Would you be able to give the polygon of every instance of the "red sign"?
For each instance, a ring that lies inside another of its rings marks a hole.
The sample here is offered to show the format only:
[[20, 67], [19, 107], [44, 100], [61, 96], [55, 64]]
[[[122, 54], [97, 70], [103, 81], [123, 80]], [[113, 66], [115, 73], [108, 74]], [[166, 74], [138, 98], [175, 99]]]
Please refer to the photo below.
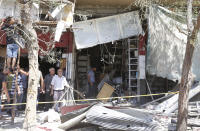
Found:
[[146, 38], [146, 34], [145, 36], [139, 35], [139, 55], [145, 55], [146, 53], [145, 44]]

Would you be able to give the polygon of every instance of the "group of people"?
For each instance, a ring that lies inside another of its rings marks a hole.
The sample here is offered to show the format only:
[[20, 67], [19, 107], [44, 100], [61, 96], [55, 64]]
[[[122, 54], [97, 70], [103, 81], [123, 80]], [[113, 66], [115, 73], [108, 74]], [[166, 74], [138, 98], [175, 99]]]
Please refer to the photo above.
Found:
[[[1, 107], [2, 109], [1, 98], [2, 94], [5, 94], [7, 98], [7, 103], [12, 103], [14, 94], [17, 93], [16, 97], [17, 103], [27, 102], [26, 101], [26, 97], [28, 85], [28, 77], [29, 75], [28, 70], [21, 69], [17, 66], [16, 61], [18, 57], [19, 52], [18, 54], [20, 48], [24, 48], [25, 45], [23, 39], [20, 35], [20, 33], [19, 22], [12, 17], [8, 16], [8, 17], [0, 22], [0, 30], [4, 31], [6, 35], [6, 43], [7, 47], [6, 54], [6, 65], [2, 71], [1, 69], [0, 76], [0, 119], [1, 117]], [[64, 88], [69, 86], [68, 82], [67, 82], [65, 77], [63, 75], [63, 70], [59, 68], [56, 76], [54, 67], [49, 69], [49, 74], [45, 76], [44, 80], [41, 71], [39, 72], [40, 76], [38, 80], [38, 95], [37, 99], [39, 102], [40, 96], [39, 98], [40, 94], [46, 95], [45, 96], [45, 101], [58, 101], [64, 92]], [[52, 107], [52, 104], [47, 104], [44, 106], [46, 111], [47, 110]], [[57, 110], [55, 111], [60, 111], [59, 104], [57, 104], [55, 109]], [[16, 110], [21, 110], [23, 106], [17, 106]], [[10, 112], [10, 110], [7, 111]]]
[[[6, 67], [0, 74], [0, 95], [5, 92], [7, 99], [7, 103], [11, 103], [14, 101], [9, 98], [13, 98], [15, 92], [17, 93], [16, 98], [18, 103], [26, 102], [26, 97], [28, 85], [28, 77], [29, 75], [28, 70], [21, 69], [18, 67], [16, 67], [16, 61], [18, 57], [18, 52], [20, 48], [24, 48], [25, 43], [23, 39], [20, 34], [19, 27], [19, 22], [12, 17], [9, 16], [4, 20], [0, 23], [0, 30], [2, 30], [5, 32], [6, 36], [7, 53], [6, 54]], [[57, 75], [55, 75], [55, 71], [54, 67], [49, 69], [49, 74], [45, 76], [44, 80], [41, 71], [39, 72], [40, 76], [38, 80], [38, 95], [37, 99], [39, 102], [39, 98], [40, 94], [46, 95], [45, 96], [45, 101], [53, 101], [51, 100], [57, 101], [61, 98], [64, 92], [64, 88], [69, 86], [68, 82], [67, 82], [65, 77], [63, 76], [63, 72], [62, 68], [57, 70]], [[95, 86], [95, 73], [96, 69], [94, 66], [88, 73], [88, 84], [89, 86], [88, 97], [93, 97], [96, 95], [97, 89]], [[60, 104], [56, 104], [55, 110], [60, 112], [60, 106], [62, 106], [62, 104], [58, 103]], [[44, 110], [47, 110], [52, 107], [52, 104], [47, 104], [43, 107], [47, 108]], [[21, 110], [23, 106], [19, 106], [15, 109]], [[1, 115], [1, 107], [0, 109], [0, 117]], [[0, 106], [1, 104], [1, 98], [0, 100]]]
[[[14, 70], [11, 68], [5, 68], [0, 74], [0, 99], [2, 94], [5, 94], [7, 98], [7, 103], [13, 103], [13, 98], [15, 91], [16, 93], [16, 102], [19, 103], [26, 102], [26, 98], [28, 86], [28, 77], [29, 73], [23, 69], [18, 68]], [[40, 77], [38, 81], [38, 94], [37, 101], [41, 100], [40, 99], [40, 94], [44, 94], [45, 96], [45, 101], [48, 102], [57, 101], [60, 99], [64, 92], [65, 87], [69, 87], [69, 85], [67, 81], [65, 76], [63, 76], [63, 70], [58, 68], [56, 76], [54, 67], [49, 69], [49, 74], [46, 75], [44, 79], [43, 78], [41, 71], [40, 72]], [[53, 105], [48, 103], [42, 106], [46, 108], [43, 110], [47, 110], [51, 108], [52, 108]], [[23, 105], [18, 105], [15, 110], [16, 110], [16, 115], [18, 115], [18, 111], [20, 110], [24, 110], [22, 106]], [[62, 107], [62, 104], [57, 104], [55, 108], [55, 110], [59, 112], [60, 111], [60, 107]], [[7, 113], [11, 115], [11, 111], [7, 109]], [[0, 118], [1, 116], [1, 108], [0, 110]], [[1, 104], [1, 98], [0, 100], [0, 106]]]

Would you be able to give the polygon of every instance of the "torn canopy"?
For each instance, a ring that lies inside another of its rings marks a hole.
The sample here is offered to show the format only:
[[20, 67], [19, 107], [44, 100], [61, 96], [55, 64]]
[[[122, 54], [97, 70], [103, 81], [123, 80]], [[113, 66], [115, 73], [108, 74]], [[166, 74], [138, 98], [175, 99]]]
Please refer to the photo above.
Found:
[[77, 49], [81, 49], [95, 46], [96, 45], [110, 42], [126, 38], [137, 35], [142, 34], [142, 28], [141, 23], [139, 17], [138, 11], [134, 11], [134, 12], [125, 13], [123, 14], [117, 15], [101, 18], [95, 19], [79, 22], [74, 23], [73, 26], [74, 35]]
[[69, 28], [73, 23], [73, 21], [74, 7], [75, 7], [73, 3], [69, 4], [62, 4], [55, 8], [53, 12], [50, 14], [53, 18], [57, 17], [55, 18], [59, 19], [56, 29], [54, 40], [55, 41], [57, 42], [60, 41], [60, 40], [62, 33], [65, 29], [65, 28]]
[[[176, 14], [162, 7], [158, 6], [153, 6], [148, 9], [150, 10], [149, 17], [149, 36], [147, 52], [147, 70], [149, 74], [156, 75], [160, 77], [167, 78], [173, 80], [180, 80], [181, 76], [183, 60], [184, 60], [186, 46], [187, 40], [187, 33], [186, 16], [183, 16], [179, 14]], [[200, 80], [200, 72], [199, 68], [200, 62], [200, 55], [197, 53], [200, 52], [200, 46], [199, 42], [200, 38], [200, 33], [198, 33], [197, 40], [196, 39], [195, 49], [192, 62], [192, 66], [191, 70], [194, 75], [196, 76], [195, 80]]]

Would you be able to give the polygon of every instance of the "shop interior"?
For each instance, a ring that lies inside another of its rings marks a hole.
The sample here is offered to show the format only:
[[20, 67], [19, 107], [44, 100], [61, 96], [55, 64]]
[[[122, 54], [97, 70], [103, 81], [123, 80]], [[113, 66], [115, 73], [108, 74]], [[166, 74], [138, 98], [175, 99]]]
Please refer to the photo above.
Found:
[[[137, 92], [137, 86], [138, 78], [137, 80], [138, 68], [138, 37], [132, 37], [133, 41], [132, 46], [131, 44], [133, 50], [131, 52], [129, 49], [129, 40], [131, 39], [125, 39], [117, 41], [111, 43], [101, 44], [94, 47], [89, 48], [80, 50], [77, 50], [76, 54], [77, 62], [77, 73], [77, 90], [78, 90], [85, 93], [86, 94], [88, 90], [87, 73], [90, 69], [92, 67], [96, 67], [95, 78], [96, 76], [96, 87], [100, 90], [105, 82], [115, 88], [114, 95], [115, 96], [121, 96], [130, 95], [129, 89], [129, 75], [134, 76], [135, 79], [133, 79], [130, 81], [132, 85], [136, 85], [130, 89], [133, 94]], [[133, 64], [129, 64], [130, 62], [135, 63]], [[128, 70], [131, 70], [135, 72], [131, 72]], [[131, 55], [132, 59], [129, 59]]]

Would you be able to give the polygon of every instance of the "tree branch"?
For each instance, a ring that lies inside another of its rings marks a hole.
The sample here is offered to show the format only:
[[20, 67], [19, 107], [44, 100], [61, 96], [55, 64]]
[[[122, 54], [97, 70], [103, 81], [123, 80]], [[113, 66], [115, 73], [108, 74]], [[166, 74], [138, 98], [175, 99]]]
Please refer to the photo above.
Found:
[[193, 17], [192, 12], [192, 6], [193, 0], [188, 0], [187, 5], [187, 22], [188, 32], [189, 36], [190, 36], [193, 29], [193, 25], [192, 18]]
[[198, 32], [200, 29], [200, 12], [197, 18], [197, 21], [192, 32], [191, 39], [193, 41], [195, 41], [197, 37]]
[[28, 4], [26, 3], [33, 1], [31, 0], [17, 0], [18, 3], [23, 4]]

